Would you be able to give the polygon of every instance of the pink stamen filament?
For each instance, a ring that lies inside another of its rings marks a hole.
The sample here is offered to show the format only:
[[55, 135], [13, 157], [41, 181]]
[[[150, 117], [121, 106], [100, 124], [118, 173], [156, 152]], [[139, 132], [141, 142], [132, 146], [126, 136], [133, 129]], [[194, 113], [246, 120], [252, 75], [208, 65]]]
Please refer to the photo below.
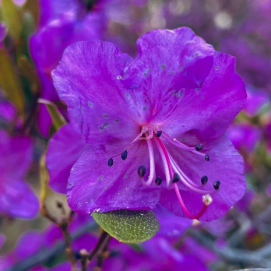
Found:
[[[138, 136], [127, 146], [125, 150], [128, 150], [131, 146], [132, 148], [132, 146], [135, 142], [141, 138], [141, 136], [148, 130], [145, 128], [143, 128]], [[123, 153], [120, 153], [118, 154], [111, 157], [114, 158], [119, 156]]]
[[[173, 163], [172, 162], [172, 166], [176, 173], [178, 173], [180, 177], [180, 179], [184, 185], [193, 191], [199, 194], [202, 194], [203, 195], [216, 193], [219, 190], [202, 190], [195, 187], [189, 184], [182, 175], [183, 172], [181, 172], [177, 169]], [[192, 182], [191, 179], [190, 181]]]
[[189, 151], [198, 155], [201, 156], [205, 157], [205, 155], [207, 154], [196, 151], [194, 147], [190, 147], [182, 143], [176, 139], [171, 138], [169, 135], [164, 132], [163, 133], [164, 137], [165, 141], [166, 141], [171, 144], [172, 144], [178, 148], [186, 151]]
[[197, 219], [201, 217], [203, 215], [207, 208], [207, 204], [206, 206], [204, 203], [202, 208], [197, 214], [193, 215], [188, 211], [182, 199], [177, 183], [174, 183], [174, 187], [175, 191], [176, 194], [180, 204], [183, 210], [188, 217], [192, 219]]
[[182, 175], [186, 182], [190, 184], [192, 186], [196, 188], [198, 188], [202, 187], [202, 184], [196, 185], [198, 184], [196, 184], [189, 178], [188, 177], [179, 167], [177, 163], [175, 161], [169, 153], [170, 160], [172, 165], [174, 169], [174, 170], [178, 171], [179, 174]]
[[165, 173], [167, 187], [169, 187], [171, 178], [170, 175], [169, 169], [166, 157], [158, 141], [156, 136], [154, 136], [154, 139], [160, 154], [162, 160]]
[[144, 181], [142, 182], [146, 185], [150, 185], [151, 183], [155, 178], [155, 165], [154, 154], [152, 142], [151, 140], [147, 140], [148, 149], [149, 151], [150, 167], [150, 173], [147, 181], [146, 182]]
[[[183, 210], [188, 217], [192, 219], [197, 219], [201, 217], [206, 210], [207, 209], [207, 205], [205, 204], [204, 203], [201, 209], [198, 213], [194, 215], [189, 212], [186, 207], [182, 199], [177, 183], [172, 184], [174, 185], [175, 192], [176, 194], [180, 204]], [[170, 174], [171, 178], [173, 178], [174, 173], [171, 165], [168, 153], [163, 143], [160, 138], [158, 138], [154, 133], [154, 136], [158, 142], [166, 158], [167, 164]]]

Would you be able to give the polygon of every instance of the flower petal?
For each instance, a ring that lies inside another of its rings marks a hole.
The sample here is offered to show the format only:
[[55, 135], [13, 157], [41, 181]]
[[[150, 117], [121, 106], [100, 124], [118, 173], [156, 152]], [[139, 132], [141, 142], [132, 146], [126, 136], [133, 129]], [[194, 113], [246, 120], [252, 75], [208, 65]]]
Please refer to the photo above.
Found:
[[160, 225], [160, 229], [157, 233], [157, 235], [160, 235], [169, 237], [180, 236], [188, 227], [192, 225], [192, 220], [184, 218], [179, 217], [170, 212], [160, 204], [158, 204], [154, 210], [153, 208], [153, 211], [159, 221]]
[[71, 168], [74, 165], [76, 161], [85, 150], [88, 146], [85, 142], [80, 133], [79, 128], [76, 124], [74, 125], [69, 123], [59, 129], [57, 133], [50, 139], [46, 158], [47, 164], [48, 169], [50, 176], [49, 186], [55, 191], [59, 193], [66, 193], [66, 189]]
[[0, 213], [4, 213], [12, 217], [22, 218], [27, 219], [33, 219], [39, 212], [39, 203], [38, 199], [29, 185], [25, 181], [21, 180], [7, 179], [1, 180], [0, 189]]
[[[52, 75], [54, 83], [61, 99], [65, 101], [68, 107], [70, 118], [76, 122], [81, 128], [82, 133], [88, 143], [95, 144], [104, 144], [113, 137], [121, 139], [128, 138], [132, 139], [138, 135], [140, 131], [137, 123], [132, 118], [136, 116], [138, 119], [138, 114], [128, 102], [120, 80], [124, 69], [133, 59], [127, 55], [120, 52], [118, 48], [108, 42], [94, 41], [89, 42], [79, 42], [68, 47], [65, 52], [59, 66], [53, 71]], [[125, 132], [122, 128], [125, 127]]]
[[[244, 194], [246, 186], [243, 174], [244, 168], [242, 157], [240, 156], [226, 136], [222, 136], [203, 145], [202, 152], [210, 154], [210, 162], [205, 161], [203, 157], [190, 152], [176, 150], [176, 148], [168, 146], [168, 150], [184, 173], [193, 181], [199, 185], [201, 177], [205, 175], [208, 177], [208, 183], [201, 189], [206, 190], [214, 190], [213, 185], [214, 181], [219, 180], [221, 184], [217, 193], [211, 195], [213, 202], [208, 206], [207, 210], [200, 219], [207, 221], [217, 219], [225, 214], [227, 210], [231, 208]], [[184, 202], [190, 212], [194, 214], [198, 213], [203, 204], [202, 199], [202, 195], [196, 193], [187, 188], [179, 182], [180, 191]], [[173, 189], [169, 190], [163, 189], [161, 193], [160, 203], [170, 211], [177, 215], [186, 217], [181, 207], [178, 202], [177, 198]]]
[[[125, 209], [140, 210], [146, 210], [153, 209], [159, 200], [160, 189], [156, 187], [147, 187], [141, 183], [137, 173], [138, 165], [145, 165], [149, 163], [149, 158], [146, 151], [147, 146], [146, 142], [141, 141], [136, 143], [129, 150], [127, 159], [124, 162], [120, 157], [114, 158], [114, 163], [112, 167], [108, 167], [107, 163], [112, 154], [116, 154], [120, 151], [119, 144], [110, 143], [111, 149], [107, 146], [92, 146], [87, 149], [77, 161], [71, 171], [67, 189], [67, 193], [68, 203], [71, 209], [81, 214], [96, 212], [105, 212], [111, 210]], [[146, 176], [149, 174], [147, 170]]]
[[209, 73], [213, 63], [214, 51], [213, 47], [205, 43], [202, 39], [198, 37], [188, 28], [183, 27], [175, 30], [153, 30], [143, 35], [138, 39], [137, 44], [139, 52], [133, 63], [129, 66], [124, 75], [124, 82], [126, 87], [144, 93], [149, 104], [154, 109], [150, 112], [154, 115], [162, 109], [164, 105], [172, 96], [172, 91], [177, 91], [184, 88], [200, 87]]
[[[214, 63], [210, 73], [203, 84], [201, 88], [193, 89], [184, 89], [180, 96], [180, 100], [170, 111], [166, 106], [163, 110], [171, 113], [168, 113], [168, 117], [161, 126], [161, 129], [163, 129], [172, 136], [176, 137], [185, 132], [193, 129], [199, 132], [202, 139], [214, 138], [223, 134], [236, 115], [238, 114], [245, 105], [246, 99], [245, 85], [238, 75], [235, 72], [235, 58], [231, 56], [221, 53], [217, 53], [214, 59]], [[161, 116], [157, 117], [157, 122]]]
[[31, 164], [33, 156], [33, 143], [30, 137], [23, 136], [9, 137], [5, 130], [0, 130], [0, 172], [1, 176], [7, 176], [11, 178], [23, 178]]

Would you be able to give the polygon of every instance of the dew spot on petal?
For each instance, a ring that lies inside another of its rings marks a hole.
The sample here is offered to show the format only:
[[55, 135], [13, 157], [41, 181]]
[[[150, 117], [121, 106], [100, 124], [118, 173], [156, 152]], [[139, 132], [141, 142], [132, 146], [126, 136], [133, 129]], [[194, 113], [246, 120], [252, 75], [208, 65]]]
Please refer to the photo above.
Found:
[[103, 175], [99, 176], [97, 180], [99, 181], [103, 179]]
[[115, 119], [115, 123], [119, 123], [119, 120], [117, 119]]
[[92, 102], [88, 101], [88, 106], [91, 108], [93, 108], [93, 106]]
[[106, 118], [110, 117], [106, 114], [103, 114], [104, 119], [105, 118]]
[[205, 96], [202, 96], [201, 99], [205, 99]]
[[119, 75], [120, 76], [117, 76], [118, 81], [119, 80], [123, 77]]
[[147, 109], [144, 105], [143, 110], [147, 110]]
[[216, 65], [215, 70], [219, 70], [219, 66], [217, 66]]
[[167, 68], [167, 65], [163, 64], [162, 65], [161, 63], [160, 68], [163, 70]]
[[104, 123], [103, 126], [103, 127], [107, 127], [109, 124], [108, 123]]
[[101, 125], [99, 128], [100, 131], [103, 131], [104, 129], [103, 125], [102, 127]]

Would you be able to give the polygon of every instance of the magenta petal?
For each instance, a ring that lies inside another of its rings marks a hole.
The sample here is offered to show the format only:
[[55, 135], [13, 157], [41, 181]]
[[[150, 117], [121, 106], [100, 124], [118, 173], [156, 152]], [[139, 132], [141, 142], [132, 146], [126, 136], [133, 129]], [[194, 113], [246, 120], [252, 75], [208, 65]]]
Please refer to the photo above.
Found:
[[209, 73], [213, 63], [213, 59], [215, 51], [212, 46], [205, 43], [203, 39], [197, 37], [191, 29], [185, 27], [174, 30], [153, 30], [141, 36], [137, 42], [138, 50], [138, 54], [134, 61], [125, 74], [125, 77], [139, 78], [134, 83], [138, 82], [140, 90], [150, 92], [151, 98], [158, 98], [159, 94], [166, 93], [169, 89], [187, 87], [200, 87]]
[[28, 170], [32, 161], [33, 149], [33, 143], [31, 138], [25, 136], [9, 137], [5, 131], [0, 129], [0, 172], [1, 176], [6, 176], [12, 178], [17, 178], [22, 179]]
[[49, 23], [50, 21], [54, 20], [60, 16], [64, 14], [70, 15], [75, 17], [83, 13], [85, 7], [84, 7], [83, 3], [79, 0], [56, 0], [52, 1], [48, 0], [41, 0], [40, 3], [41, 16], [40, 21], [40, 26], [42, 26]]
[[47, 164], [48, 169], [50, 176], [49, 186], [55, 191], [59, 193], [66, 193], [66, 189], [70, 172], [72, 167], [76, 161], [88, 146], [82, 137], [76, 124], [67, 124], [59, 129], [57, 133], [50, 139], [46, 158]]
[[[109, 139], [113, 137], [121, 139], [129, 138], [132, 140], [139, 132], [139, 127], [133, 120], [133, 116], [137, 116], [137, 112], [133, 109], [133, 105], [129, 105], [129, 99], [125, 96], [125, 92], [119, 79], [125, 68], [133, 60], [129, 56], [120, 52], [118, 48], [109, 43], [98, 41], [90, 42], [79, 42], [68, 47], [65, 52], [59, 66], [53, 71], [52, 76], [54, 80], [54, 84], [59, 94], [61, 99], [65, 101], [68, 107], [70, 117], [81, 127], [81, 131], [87, 142], [91, 144], [102, 143], [106, 143]], [[125, 132], [121, 128], [125, 126]]]
[[244, 149], [247, 153], [251, 153], [260, 139], [262, 135], [261, 129], [256, 126], [252, 126], [251, 124], [245, 123], [238, 123], [240, 124], [235, 124], [231, 125], [227, 131], [227, 134], [229, 138], [237, 150], [242, 154], [242, 153]]
[[[184, 89], [180, 97], [180, 100], [177, 105], [170, 110], [170, 113], [163, 127], [171, 136], [176, 137], [183, 133], [192, 129], [199, 132], [202, 139], [214, 138], [223, 134], [235, 117], [245, 105], [246, 101], [246, 95], [245, 86], [243, 82], [235, 72], [235, 58], [231, 56], [221, 53], [216, 53], [213, 66], [209, 74], [201, 88], [193, 89]], [[181, 118], [181, 126], [180, 123], [180, 116]]]
[[162, 205], [158, 204], [154, 210], [153, 208], [153, 211], [159, 221], [160, 225], [160, 229], [157, 234], [158, 235], [166, 236], [169, 237], [176, 236], [180, 236], [188, 227], [192, 225], [192, 220], [184, 218], [179, 217], [170, 212], [165, 208]]
[[[167, 148], [173, 157], [187, 176], [197, 184], [200, 184], [201, 177], [205, 175], [208, 176], [208, 183], [201, 189], [208, 190], [214, 190], [213, 186], [213, 182], [217, 180], [221, 182], [220, 188], [217, 193], [211, 195], [214, 201], [208, 206], [207, 210], [199, 220], [209, 221], [217, 219], [225, 214], [227, 210], [231, 208], [237, 201], [241, 199], [244, 194], [246, 186], [243, 173], [244, 169], [243, 160], [226, 136], [222, 136], [203, 145], [204, 147], [202, 152], [210, 154], [210, 162], [204, 161], [204, 157], [189, 152], [181, 151], [176, 152], [175, 148]], [[200, 210], [203, 204], [202, 200], [202, 196], [188, 189], [179, 181], [179, 186], [183, 200], [191, 214], [197, 214]], [[170, 211], [177, 215], [186, 217], [181, 207], [178, 202], [177, 198], [173, 189], [171, 190], [163, 189], [161, 192], [160, 203]]]
[[12, 217], [22, 218], [27, 219], [34, 218], [38, 214], [39, 210], [39, 201], [37, 197], [30, 186], [26, 182], [22, 180], [18, 180], [10, 179], [5, 178], [3, 182], [0, 183], [0, 213], [4, 213]]
[[150, 162], [147, 154], [146, 156], [146, 142], [139, 142], [134, 145], [128, 155], [128, 158], [124, 161], [119, 157], [114, 159], [114, 165], [111, 167], [108, 166], [108, 159], [120, 151], [118, 144], [115, 144], [114, 148], [109, 149], [103, 146], [97, 147], [91, 146], [85, 151], [77, 161], [72, 169], [67, 188], [67, 196], [69, 205], [71, 209], [81, 214], [95, 212], [103, 212], [111, 210], [124, 209], [144, 210], [153, 209], [159, 200], [160, 188], [148, 187], [142, 184], [137, 174], [138, 165], [145, 165]]

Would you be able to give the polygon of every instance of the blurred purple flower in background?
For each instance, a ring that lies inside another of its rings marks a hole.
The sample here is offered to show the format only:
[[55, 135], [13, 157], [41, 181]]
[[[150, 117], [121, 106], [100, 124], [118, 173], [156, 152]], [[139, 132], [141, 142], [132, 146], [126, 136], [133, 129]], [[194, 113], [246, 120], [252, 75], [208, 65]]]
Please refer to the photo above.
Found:
[[28, 137], [22, 136], [9, 137], [7, 133], [4, 130], [0, 130], [0, 212], [12, 217], [31, 219], [35, 217], [39, 211], [39, 202], [31, 187], [24, 179], [25, 176], [29, 168], [33, 158], [33, 146], [32, 139]]
[[[54, 1], [46, 0], [40, 0], [41, 10], [41, 15], [39, 25], [37, 30], [30, 39], [30, 47], [31, 55], [36, 66], [37, 72], [42, 84], [42, 91], [41, 98], [55, 102], [59, 102], [59, 97], [53, 85], [51, 77], [51, 72], [58, 64], [66, 47], [78, 41], [84, 41], [96, 39], [101, 37], [103, 22], [101, 16], [97, 13], [91, 12], [86, 14], [86, 9], [83, 1], [75, 0], [58, 0]], [[40, 105], [40, 110], [38, 123], [42, 136], [49, 137], [49, 128], [52, 123], [51, 118], [45, 106], [46, 105]], [[62, 105], [62, 112], [65, 113], [65, 110]]]
[[[142, 36], [137, 42], [139, 53], [135, 60], [119, 51], [116, 47], [108, 43], [98, 42], [82, 42], [71, 46], [66, 50], [59, 66], [53, 73], [54, 84], [62, 100], [66, 101], [71, 119], [79, 125], [86, 142], [92, 145], [83, 153], [72, 169], [67, 189], [67, 196], [70, 207], [77, 212], [84, 213], [122, 209], [144, 210], [153, 209], [158, 202], [172, 212], [180, 216], [210, 220], [219, 218], [244, 194], [243, 164], [241, 158], [224, 135], [225, 130], [245, 104], [246, 95], [243, 83], [234, 70], [235, 64], [234, 58], [220, 53], [215, 53], [212, 47], [196, 36], [187, 27], [172, 31], [160, 30], [150, 32]], [[211, 194], [214, 202], [207, 208], [212, 198], [207, 194]], [[144, 175], [150, 176], [144, 181]], [[178, 200], [182, 207], [178, 207]]]

